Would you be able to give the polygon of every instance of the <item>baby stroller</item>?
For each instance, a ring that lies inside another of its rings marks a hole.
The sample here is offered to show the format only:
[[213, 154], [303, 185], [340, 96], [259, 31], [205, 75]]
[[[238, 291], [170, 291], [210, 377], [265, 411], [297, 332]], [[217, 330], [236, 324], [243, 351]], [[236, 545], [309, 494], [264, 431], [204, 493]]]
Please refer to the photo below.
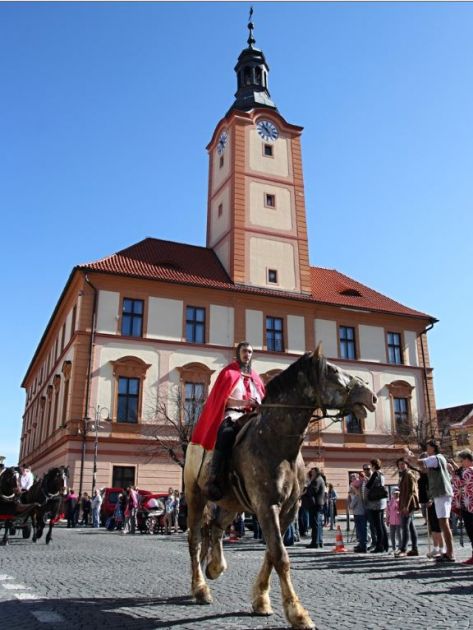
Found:
[[161, 499], [151, 495], [152, 496], [145, 497], [142, 505], [138, 511], [137, 516], [138, 524], [138, 528], [141, 533], [155, 534], [164, 533], [165, 527], [165, 507], [163, 502]]

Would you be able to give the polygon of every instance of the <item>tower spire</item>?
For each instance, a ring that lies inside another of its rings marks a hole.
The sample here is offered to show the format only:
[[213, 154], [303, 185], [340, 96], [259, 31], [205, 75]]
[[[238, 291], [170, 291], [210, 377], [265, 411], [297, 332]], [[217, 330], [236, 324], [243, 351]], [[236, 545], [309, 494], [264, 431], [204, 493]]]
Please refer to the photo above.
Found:
[[266, 62], [263, 52], [254, 46], [256, 42], [253, 32], [254, 30], [254, 24], [252, 20], [253, 14], [253, 8], [251, 5], [247, 26], [249, 33], [247, 41], [248, 47], [243, 50], [240, 54], [236, 65], [234, 69], [237, 76], [237, 91], [235, 94], [236, 99], [230, 109], [235, 109], [245, 111], [258, 107], [266, 107], [275, 110], [277, 109], [271, 98], [268, 87], [268, 81], [269, 67]]
[[248, 21], [248, 25], [247, 25], [249, 32], [249, 36], [247, 42], [248, 44], [250, 49], [253, 49], [253, 44], [257, 43], [256, 42], [253, 35], [254, 25], [252, 21], [253, 11], [253, 6], [251, 6], [250, 9]]

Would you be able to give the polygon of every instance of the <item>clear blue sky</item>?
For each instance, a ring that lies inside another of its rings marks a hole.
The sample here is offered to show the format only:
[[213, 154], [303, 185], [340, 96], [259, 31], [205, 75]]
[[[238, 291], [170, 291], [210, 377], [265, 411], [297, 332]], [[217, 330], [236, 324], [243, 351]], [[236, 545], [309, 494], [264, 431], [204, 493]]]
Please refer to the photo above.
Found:
[[[247, 3], [0, 3], [0, 172], [1, 248], [3, 276], [1, 319], [2, 338], [0, 451], [10, 464], [16, 463], [24, 397], [19, 385], [73, 265], [104, 257], [147, 236], [205, 245], [207, 160], [205, 148], [214, 127], [232, 103], [236, 84], [233, 67], [246, 41]], [[289, 122], [304, 126], [303, 152], [311, 263], [341, 271], [407, 305], [433, 315], [440, 320], [429, 336], [438, 407], [473, 402], [471, 358], [473, 191], [473, 4], [445, 3], [264, 3], [255, 3], [255, 36], [270, 65], [270, 92], [281, 113]]]

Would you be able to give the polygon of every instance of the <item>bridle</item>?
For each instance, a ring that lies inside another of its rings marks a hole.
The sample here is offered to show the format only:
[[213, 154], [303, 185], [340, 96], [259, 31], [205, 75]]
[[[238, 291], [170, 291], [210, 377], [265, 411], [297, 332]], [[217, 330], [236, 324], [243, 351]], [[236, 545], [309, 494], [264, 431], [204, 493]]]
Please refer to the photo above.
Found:
[[311, 422], [319, 421], [326, 418], [332, 419], [334, 421], [340, 421], [349, 413], [348, 408], [348, 401], [352, 391], [356, 385], [360, 383], [359, 377], [351, 376], [349, 382], [345, 388], [346, 395], [344, 400], [337, 413], [333, 414], [329, 414], [327, 411], [327, 407], [323, 404], [319, 396], [317, 396], [318, 399], [311, 405], [286, 404], [274, 403], [262, 403], [258, 405], [258, 409], [270, 408], [274, 409], [278, 408], [283, 409], [293, 409], [312, 410], [319, 409], [322, 411], [322, 415], [313, 416], [310, 421]]
[[[13, 502], [18, 494], [14, 492], [10, 495], [5, 495], [2, 493], [0, 493], [0, 498], [2, 501], [9, 502]], [[19, 475], [16, 471], [13, 473], [13, 477], [15, 477], [17, 482], [17, 490], [18, 488], [18, 481]], [[3, 469], [0, 473], [0, 479], [5, 473], [7, 469]]]
[[[43, 504], [47, 503], [50, 500], [59, 496], [64, 489], [65, 483], [57, 492], [53, 493], [49, 492], [47, 488], [47, 478], [48, 474], [47, 472], [41, 483], [41, 491], [45, 498]], [[62, 474], [63, 482], [65, 482], [65, 474], [63, 470]], [[59, 476], [58, 474], [54, 476]]]

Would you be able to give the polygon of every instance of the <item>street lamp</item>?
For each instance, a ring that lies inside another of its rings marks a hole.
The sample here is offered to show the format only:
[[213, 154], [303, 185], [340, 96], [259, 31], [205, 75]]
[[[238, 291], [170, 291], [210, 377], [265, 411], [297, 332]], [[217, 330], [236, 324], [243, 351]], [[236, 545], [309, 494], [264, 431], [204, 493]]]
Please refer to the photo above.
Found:
[[94, 408], [92, 407], [89, 409], [94, 410], [94, 419], [88, 416], [82, 419], [82, 427], [79, 431], [79, 434], [82, 434], [82, 443], [81, 462], [79, 496], [82, 496], [84, 465], [87, 435], [89, 428], [93, 431], [95, 431], [94, 452], [93, 469], [93, 477], [92, 494], [96, 487], [97, 462], [98, 446], [98, 429], [101, 428], [100, 422], [106, 421], [111, 422], [109, 418], [109, 410], [105, 407], [98, 405]]
[[93, 422], [92, 430], [95, 430], [94, 454], [93, 467], [92, 497], [96, 488], [97, 465], [98, 445], [98, 429], [104, 428], [100, 424], [101, 421], [109, 421], [109, 412], [108, 408], [97, 405], [95, 409], [95, 420], [89, 419], [88, 418], [88, 422]]

